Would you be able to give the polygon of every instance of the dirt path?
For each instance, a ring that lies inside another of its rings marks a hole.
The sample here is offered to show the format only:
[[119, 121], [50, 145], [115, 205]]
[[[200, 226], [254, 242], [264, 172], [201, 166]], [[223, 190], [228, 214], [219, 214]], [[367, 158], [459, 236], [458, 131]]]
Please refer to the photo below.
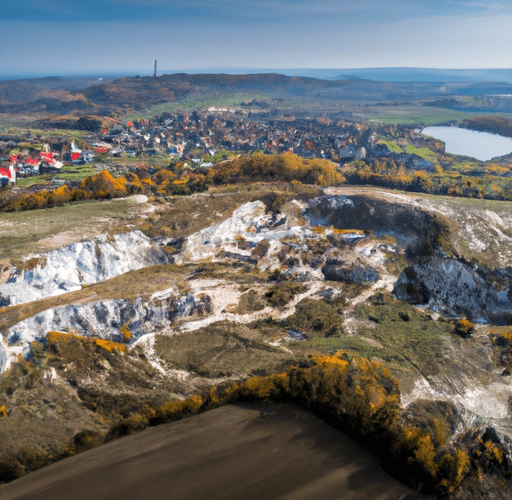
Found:
[[307, 283], [307, 291], [296, 295], [291, 302], [281, 309], [270, 307], [266, 307], [261, 310], [246, 314], [238, 314], [233, 312], [229, 312], [230, 307], [232, 310], [238, 303], [242, 293], [239, 285], [217, 280], [190, 280], [191, 293], [195, 295], [202, 293], [208, 294], [212, 300], [213, 313], [207, 317], [200, 320], [187, 322], [179, 327], [179, 331], [193, 331], [219, 321], [229, 321], [246, 324], [270, 316], [275, 319], [282, 319], [292, 315], [295, 311], [295, 306], [302, 300], [315, 294], [326, 287], [325, 283], [321, 281], [316, 281]]

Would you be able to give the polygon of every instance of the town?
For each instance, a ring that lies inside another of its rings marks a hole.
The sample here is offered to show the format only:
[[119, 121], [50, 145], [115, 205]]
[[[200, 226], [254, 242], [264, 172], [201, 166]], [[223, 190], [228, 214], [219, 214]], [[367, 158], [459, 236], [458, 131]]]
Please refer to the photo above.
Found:
[[140, 118], [124, 122], [111, 120], [108, 128], [99, 128], [99, 122], [94, 131], [87, 131], [79, 138], [68, 138], [64, 130], [57, 138], [46, 137], [41, 134], [28, 134], [24, 137], [0, 135], [0, 179], [3, 184], [16, 184], [16, 179], [76, 170], [79, 166], [99, 164], [101, 169], [122, 166], [130, 171], [129, 158], [143, 160], [154, 159], [161, 168], [178, 164], [190, 168], [202, 167], [207, 168], [234, 155], [261, 152], [268, 154], [291, 152], [305, 158], [325, 158], [339, 165], [356, 160], [370, 163], [379, 158], [386, 158], [407, 169], [434, 171], [434, 163], [414, 152], [390, 147], [388, 139], [403, 140], [444, 154], [444, 143], [421, 135], [417, 129], [405, 126], [359, 123], [346, 120], [335, 121], [323, 118], [297, 119], [293, 117], [259, 120], [237, 114], [235, 110], [211, 108], [207, 112], [195, 111], [187, 115], [166, 113], [154, 119]]

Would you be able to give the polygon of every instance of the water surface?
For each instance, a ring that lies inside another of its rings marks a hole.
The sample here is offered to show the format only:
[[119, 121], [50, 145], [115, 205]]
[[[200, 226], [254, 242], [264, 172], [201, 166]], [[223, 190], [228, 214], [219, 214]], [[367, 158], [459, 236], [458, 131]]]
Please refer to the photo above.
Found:
[[486, 161], [496, 157], [506, 155], [512, 152], [512, 138], [502, 136], [485, 132], [480, 132], [457, 127], [443, 126], [431, 126], [423, 129], [421, 133], [442, 140], [446, 145], [446, 152], [452, 154], [469, 156], [482, 161]]

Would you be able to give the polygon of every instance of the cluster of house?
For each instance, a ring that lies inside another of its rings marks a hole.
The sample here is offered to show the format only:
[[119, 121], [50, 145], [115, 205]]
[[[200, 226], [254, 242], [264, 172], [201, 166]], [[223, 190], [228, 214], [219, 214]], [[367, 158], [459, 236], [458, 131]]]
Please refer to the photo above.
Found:
[[16, 176], [25, 176], [48, 172], [58, 172], [64, 162], [82, 164], [92, 161], [97, 154], [106, 153], [110, 156], [153, 156], [158, 155], [185, 161], [190, 161], [203, 166], [211, 166], [212, 157], [221, 151], [278, 153], [289, 152], [308, 158], [326, 158], [341, 164], [354, 160], [370, 161], [374, 158], [384, 157], [395, 160], [408, 168], [425, 169], [435, 168], [429, 162], [415, 155], [400, 154], [389, 151], [386, 145], [378, 141], [379, 136], [389, 134], [387, 130], [380, 130], [380, 126], [357, 123], [343, 120], [335, 122], [328, 119], [303, 119], [289, 118], [261, 121], [219, 113], [193, 111], [190, 115], [165, 113], [154, 120], [141, 119], [115, 124], [109, 129], [99, 131], [95, 137], [87, 139], [93, 149], [81, 150], [72, 142], [62, 140], [46, 145], [44, 152], [32, 151], [30, 155], [21, 156], [11, 155], [9, 164], [0, 164], [0, 178], [12, 183]]
[[305, 157], [317, 157], [333, 159], [362, 159], [366, 157], [368, 148], [374, 144], [377, 136], [365, 126], [348, 122], [333, 123], [326, 120], [298, 120], [259, 122], [246, 119], [225, 118], [221, 115], [204, 114], [199, 112], [194, 112], [190, 115], [172, 114], [166, 113], [157, 119], [144, 123], [134, 120], [125, 125], [118, 123], [99, 138], [111, 146], [110, 154], [134, 156], [143, 154], [150, 155], [161, 153], [187, 160], [197, 160], [207, 155], [214, 156], [219, 150], [234, 151], [262, 151], [266, 153], [281, 153], [289, 151]]
[[[21, 176], [25, 176], [36, 175], [40, 173], [52, 173], [60, 171], [64, 162], [70, 162], [78, 165], [92, 161], [95, 155], [94, 151], [83, 151], [76, 147], [75, 143], [71, 142], [70, 146], [63, 152], [63, 143], [46, 144], [44, 150], [27, 155], [10, 154], [8, 167], [4, 168], [0, 167], [0, 178], [8, 178], [10, 183], [15, 183], [16, 175]], [[7, 172], [11, 172], [9, 176]]]
[[16, 182], [16, 168], [11, 163], [8, 168], [4, 168], [0, 167], [0, 184], [1, 186], [5, 186], [9, 184], [15, 184]]
[[344, 163], [354, 160], [369, 161], [373, 158], [384, 157], [395, 160], [408, 168], [425, 169], [434, 168], [432, 164], [414, 154], [396, 153], [390, 152], [386, 145], [378, 141], [379, 135], [387, 135], [387, 131], [379, 130], [379, 126], [374, 126], [346, 121], [334, 121], [326, 119], [289, 119], [258, 121], [232, 115], [227, 117], [221, 113], [201, 112], [195, 111], [189, 115], [165, 113], [158, 118], [150, 121], [131, 121], [124, 125], [119, 123], [103, 134], [101, 140], [109, 143], [113, 154], [119, 156], [123, 154], [130, 156], [163, 154], [198, 163], [208, 155], [213, 156], [220, 151], [252, 152], [259, 151], [278, 154], [288, 151], [307, 158], [326, 158], [338, 163]]

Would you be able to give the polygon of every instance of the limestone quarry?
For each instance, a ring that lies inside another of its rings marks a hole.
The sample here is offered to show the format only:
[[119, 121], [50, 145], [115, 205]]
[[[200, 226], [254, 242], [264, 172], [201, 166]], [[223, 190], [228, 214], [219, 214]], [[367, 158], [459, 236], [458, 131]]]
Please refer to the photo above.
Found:
[[[34, 341], [43, 346], [50, 331], [123, 343], [137, 352], [154, 371], [155, 380], [166, 380], [166, 390], [180, 396], [210, 385], [284, 366], [300, 355], [317, 350], [324, 352], [347, 349], [381, 359], [400, 381], [403, 406], [422, 400], [449, 402], [460, 417], [457, 432], [475, 425], [490, 425], [505, 435], [512, 436], [510, 373], [501, 361], [503, 350], [493, 342], [493, 329], [512, 322], [512, 296], [510, 266], [512, 258], [510, 204], [475, 202], [469, 207], [462, 201], [429, 198], [374, 189], [347, 187], [327, 190], [320, 197], [286, 196], [279, 204], [267, 193], [244, 203], [217, 222], [191, 232], [151, 238], [139, 230], [100, 234], [92, 239], [74, 241], [54, 250], [22, 256], [9, 270], [0, 291], [5, 319], [2, 325], [1, 371], [5, 374], [22, 358], [34, 356]], [[469, 319], [477, 326], [470, 339], [454, 334], [456, 319]], [[101, 379], [88, 374], [88, 386], [101, 393], [110, 391]], [[61, 380], [70, 380], [73, 367], [69, 364], [54, 375]], [[498, 248], [492, 260], [480, 258]], [[322, 312], [308, 312], [321, 302]], [[159, 204], [157, 213], [164, 214], [167, 206]]]

